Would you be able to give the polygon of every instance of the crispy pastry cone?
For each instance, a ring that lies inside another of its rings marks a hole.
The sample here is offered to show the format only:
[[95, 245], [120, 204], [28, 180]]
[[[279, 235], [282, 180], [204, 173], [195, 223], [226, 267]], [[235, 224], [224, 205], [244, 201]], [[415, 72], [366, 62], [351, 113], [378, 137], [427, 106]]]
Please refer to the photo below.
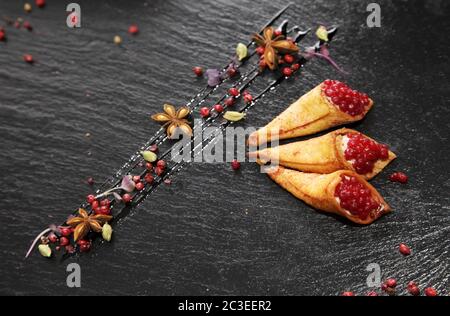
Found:
[[264, 127], [253, 133], [249, 137], [248, 142], [250, 146], [256, 146], [270, 141], [276, 139], [285, 139], [308, 135], [325, 130], [332, 127], [361, 120], [373, 106], [373, 102], [369, 97], [369, 103], [361, 114], [353, 116], [342, 111], [326, 96], [323, 90], [325, 83], [321, 83], [306, 94], [301, 97], [273, 120]]
[[[366, 225], [371, 223], [383, 215], [391, 211], [390, 207], [384, 200], [374, 187], [361, 177], [352, 171], [342, 170], [329, 174], [302, 173], [298, 171], [287, 169], [280, 166], [267, 169], [269, 177], [296, 197], [302, 200], [308, 204], [319, 210], [340, 215], [345, 217], [354, 223]], [[335, 195], [336, 187], [342, 180], [342, 176], [356, 177], [360, 183], [364, 184], [370, 191], [371, 196], [379, 205], [377, 209], [372, 211], [366, 218], [362, 218], [341, 207], [339, 200]]]
[[[249, 158], [257, 158], [262, 165], [270, 162], [301, 171], [317, 173], [331, 173], [338, 170], [347, 170], [356, 171], [351, 161], [346, 160], [344, 153], [346, 148], [347, 134], [352, 133], [360, 133], [351, 129], [343, 128], [319, 137], [314, 138], [304, 141], [300, 141], [280, 146], [249, 153]], [[359, 174], [366, 179], [371, 179], [376, 175], [393, 160], [397, 157], [393, 152], [389, 151], [388, 158], [383, 160], [379, 159], [374, 164], [372, 172]], [[364, 135], [365, 138], [370, 138]]]

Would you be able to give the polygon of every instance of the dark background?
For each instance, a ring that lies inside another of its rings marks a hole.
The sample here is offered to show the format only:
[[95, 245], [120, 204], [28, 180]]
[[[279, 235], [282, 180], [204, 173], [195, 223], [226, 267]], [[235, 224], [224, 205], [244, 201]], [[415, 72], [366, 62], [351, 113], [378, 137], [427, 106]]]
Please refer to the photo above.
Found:
[[[396, 277], [399, 281], [399, 292], [404, 293], [406, 283], [414, 279], [423, 286], [435, 286], [441, 294], [448, 294], [450, 273], [449, 250], [449, 120], [449, 5], [447, 1], [381, 1], [382, 28], [366, 27], [367, 1], [296, 1], [286, 16], [304, 28], [322, 23], [340, 25], [340, 31], [332, 45], [331, 54], [351, 75], [341, 75], [321, 60], [309, 63], [300, 76], [286, 82], [249, 111], [247, 125], [262, 126], [294, 100], [326, 78], [340, 79], [372, 96], [376, 106], [356, 129], [390, 145], [399, 158], [372, 181], [395, 211], [367, 227], [359, 227], [315, 211], [274, 184], [252, 164], [244, 164], [240, 172], [234, 173], [228, 165], [192, 164], [174, 178], [172, 186], [162, 186], [115, 227], [114, 242], [96, 246], [93, 252], [63, 262], [41, 258], [36, 251], [26, 262], [23, 257], [33, 237], [50, 223], [61, 223], [90, 191], [84, 180], [90, 176], [102, 181], [119, 168], [160, 126], [148, 118], [166, 102], [179, 106], [186, 103], [205, 83], [193, 77], [191, 66], [219, 67], [232, 55], [236, 43], [245, 41], [277, 11], [285, 5], [285, 1], [78, 1], [82, 10], [82, 28], [75, 30], [66, 27], [65, 1], [48, 0], [45, 10], [35, 9], [27, 18], [36, 29], [33, 33], [8, 27], [9, 42], [0, 44], [0, 172], [1, 176], [0, 205], [0, 294], [116, 294], [211, 295], [215, 294], [268, 295], [333, 295], [349, 289], [362, 295], [369, 290], [366, 285], [367, 264], [379, 263], [384, 277]], [[66, 264], [77, 261], [82, 267], [82, 289], [71, 289], [66, 286]], [[0, 1], [0, 16], [24, 17], [23, 1]], [[411, 179], [407, 185], [391, 183], [387, 178], [395, 170], [405, 171]], [[412, 246], [413, 256], [402, 257], [396, 248], [401, 241]], [[136, 37], [127, 36], [126, 31], [130, 23], [138, 23], [141, 33]], [[30, 52], [37, 61], [33, 67], [23, 62], [22, 55]], [[111, 40], [116, 33], [123, 37], [123, 47], [116, 47]], [[314, 44], [314, 36], [310, 35], [303, 44]], [[89, 131], [91, 138], [83, 137]]]

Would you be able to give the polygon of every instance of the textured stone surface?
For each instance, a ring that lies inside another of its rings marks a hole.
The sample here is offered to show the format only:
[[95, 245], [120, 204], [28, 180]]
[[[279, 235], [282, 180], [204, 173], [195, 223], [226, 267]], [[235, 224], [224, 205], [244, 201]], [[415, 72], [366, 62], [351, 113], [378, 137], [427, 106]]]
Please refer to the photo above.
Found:
[[[367, 15], [365, 1], [303, 1], [295, 4], [286, 15], [303, 27], [314, 27], [317, 22], [341, 26], [330, 53], [351, 75], [343, 76], [322, 61], [310, 62], [299, 77], [285, 83], [250, 111], [246, 123], [255, 126], [262, 126], [292, 101], [326, 78], [340, 79], [372, 96], [376, 105], [366, 119], [353, 127], [391, 146], [400, 157], [372, 182], [395, 210], [369, 227], [359, 227], [313, 210], [274, 184], [252, 164], [243, 164], [240, 172], [234, 174], [229, 165], [192, 164], [175, 178], [172, 186], [162, 186], [141, 205], [115, 226], [114, 242], [96, 248], [94, 252], [62, 262], [46, 260], [35, 254], [25, 262], [23, 256], [35, 233], [50, 223], [60, 223], [90, 190], [84, 182], [89, 175], [101, 180], [113, 173], [159, 126], [149, 121], [149, 114], [159, 110], [164, 102], [182, 105], [203, 86], [203, 81], [193, 78], [191, 66], [221, 67], [238, 41], [244, 41], [283, 5], [283, 1], [268, 1], [263, 5], [250, 1], [101, 1], [78, 1], [82, 8], [82, 29], [70, 31], [65, 25], [65, 8], [62, 1], [50, 1], [44, 10], [35, 10], [28, 19], [35, 27], [35, 33], [8, 28], [9, 43], [0, 43], [0, 113], [1, 149], [0, 232], [2, 236], [0, 294], [265, 294], [284, 295], [318, 294], [333, 295], [345, 290], [353, 290], [360, 294], [368, 292], [366, 266], [370, 263], [380, 263], [384, 277], [397, 277], [402, 292], [410, 280], [436, 287], [440, 293], [449, 293], [450, 184], [449, 173], [449, 79], [448, 23], [449, 5], [444, 1], [382, 1], [382, 28], [369, 30], [364, 23]], [[82, 268], [82, 288], [74, 290], [66, 287], [66, 263], [79, 262]], [[22, 5], [11, 1], [0, 1], [0, 13], [13, 18], [24, 15]], [[387, 176], [395, 170], [405, 171], [411, 179], [407, 185], [390, 183]], [[411, 246], [413, 254], [405, 258], [398, 253], [397, 246], [401, 241]], [[134, 39], [125, 34], [130, 23], [138, 23], [141, 33]], [[24, 53], [32, 53], [37, 61], [33, 67], [21, 61]], [[111, 41], [116, 34], [123, 35], [123, 47], [115, 47]], [[315, 40], [310, 35], [304, 42], [311, 45]], [[83, 136], [86, 132], [93, 134], [89, 140]]]

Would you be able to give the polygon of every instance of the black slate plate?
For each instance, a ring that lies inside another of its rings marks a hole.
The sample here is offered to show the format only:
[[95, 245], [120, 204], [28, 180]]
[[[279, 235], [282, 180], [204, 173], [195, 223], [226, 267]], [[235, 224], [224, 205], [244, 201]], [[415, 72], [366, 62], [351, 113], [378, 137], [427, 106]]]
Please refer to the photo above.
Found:
[[[239, 173], [231, 172], [229, 165], [193, 164], [176, 177], [172, 186], [162, 187], [115, 227], [115, 242], [97, 247], [92, 253], [63, 262], [45, 260], [36, 254], [26, 261], [22, 258], [34, 234], [49, 223], [61, 221], [90, 192], [84, 180], [91, 175], [102, 180], [116, 170], [159, 126], [149, 121], [148, 114], [158, 111], [165, 101], [181, 106], [205, 84], [192, 76], [191, 67], [199, 64], [209, 68], [222, 65], [238, 42], [244, 41], [286, 2], [280, 1], [261, 2], [249, 1], [78, 1], [82, 9], [82, 29], [70, 30], [65, 25], [65, 2], [48, 0], [46, 9], [36, 10], [27, 18], [35, 27], [35, 33], [8, 28], [9, 42], [0, 44], [0, 123], [1, 135], [0, 168], [2, 176], [0, 221], [2, 234], [0, 294], [174, 294], [187, 295], [220, 294], [288, 295], [319, 294], [332, 295], [350, 289], [362, 294], [368, 291], [366, 267], [371, 263], [380, 264], [383, 277], [397, 277], [401, 291], [409, 280], [436, 287], [440, 293], [449, 293], [449, 146], [449, 53], [447, 40], [449, 5], [444, 1], [381, 1], [382, 27], [370, 29], [366, 25], [366, 3], [362, 1], [304, 1], [295, 4], [286, 16], [306, 28], [320, 23], [340, 25], [340, 32], [331, 49], [332, 56], [352, 75], [343, 76], [321, 61], [308, 64], [302, 75], [285, 83], [249, 112], [247, 123], [262, 126], [292, 101], [326, 78], [341, 79], [372, 96], [377, 105], [357, 129], [389, 144], [400, 157], [372, 182], [393, 207], [394, 212], [368, 227], [358, 227], [317, 212], [294, 198], [260, 173], [255, 165], [245, 164]], [[78, 262], [82, 269], [82, 289], [71, 289], [66, 286], [66, 264]], [[1, 1], [0, 13], [13, 18], [25, 15], [20, 3]], [[407, 185], [391, 184], [386, 177], [395, 170], [404, 170], [411, 178]], [[403, 258], [396, 249], [400, 242], [407, 242], [413, 249], [413, 256]], [[130, 23], [137, 23], [142, 33], [134, 39], [125, 34]], [[32, 53], [38, 62], [31, 67], [21, 60], [24, 53]], [[111, 39], [116, 33], [124, 36], [123, 48], [114, 47]], [[83, 136], [86, 132], [93, 134], [89, 140]], [[315, 42], [311, 36], [305, 43]]]

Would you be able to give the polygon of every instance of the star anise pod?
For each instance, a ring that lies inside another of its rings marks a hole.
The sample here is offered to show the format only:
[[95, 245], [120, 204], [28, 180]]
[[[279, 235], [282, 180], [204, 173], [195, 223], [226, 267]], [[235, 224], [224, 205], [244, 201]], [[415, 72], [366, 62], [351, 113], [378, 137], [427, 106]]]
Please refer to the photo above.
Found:
[[284, 35], [279, 35], [274, 38], [274, 31], [272, 27], [267, 27], [263, 32], [263, 36], [256, 34], [253, 36], [253, 40], [257, 43], [258, 46], [264, 47], [264, 60], [267, 65], [271, 70], [275, 70], [278, 65], [279, 53], [294, 53], [299, 51], [299, 47], [291, 41], [285, 39]]
[[157, 122], [163, 123], [166, 128], [166, 132], [169, 138], [175, 138], [175, 133], [178, 128], [179, 130], [188, 136], [192, 136], [192, 129], [189, 122], [186, 118], [190, 112], [189, 107], [183, 106], [176, 110], [175, 107], [169, 104], [164, 104], [164, 112], [155, 114], [150, 117]]
[[100, 215], [102, 214], [92, 215], [94, 214], [89, 215], [86, 210], [80, 208], [78, 211], [79, 217], [74, 217], [68, 220], [67, 224], [74, 228], [74, 241], [82, 239], [91, 231], [98, 232], [102, 232], [102, 225], [109, 221], [114, 217], [107, 215]]

